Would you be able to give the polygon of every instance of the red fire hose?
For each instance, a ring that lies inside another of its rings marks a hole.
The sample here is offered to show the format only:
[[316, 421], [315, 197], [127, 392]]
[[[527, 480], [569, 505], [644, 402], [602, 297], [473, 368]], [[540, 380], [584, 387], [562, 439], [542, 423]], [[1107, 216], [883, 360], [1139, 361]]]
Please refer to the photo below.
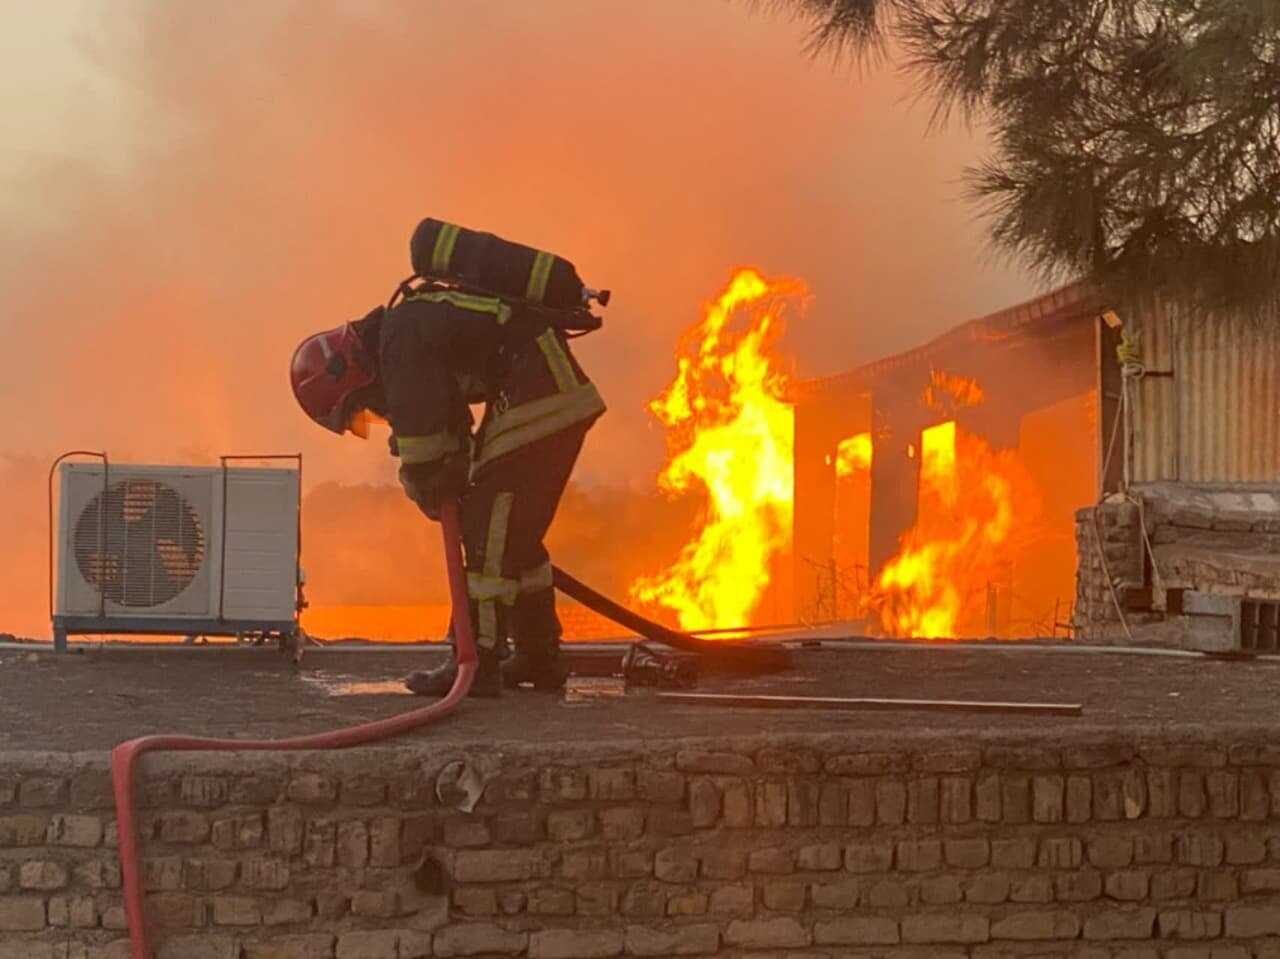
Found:
[[117, 745], [110, 758], [117, 815], [125, 907], [134, 959], [154, 959], [145, 923], [134, 793], [134, 773], [138, 760], [144, 753], [160, 751], [274, 751], [348, 748], [390, 738], [431, 723], [451, 713], [470, 690], [477, 663], [462, 556], [459, 513], [456, 501], [443, 507], [441, 519], [457, 646], [458, 675], [448, 695], [434, 704], [393, 717], [325, 733], [275, 740], [214, 739], [172, 735], [146, 736]]

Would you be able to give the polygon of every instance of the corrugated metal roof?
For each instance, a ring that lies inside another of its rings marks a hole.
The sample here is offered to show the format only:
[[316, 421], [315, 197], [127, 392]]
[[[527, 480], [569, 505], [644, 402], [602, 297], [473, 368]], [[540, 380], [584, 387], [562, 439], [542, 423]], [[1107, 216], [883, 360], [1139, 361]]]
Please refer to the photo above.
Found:
[[1265, 324], [1246, 320], [1215, 319], [1192, 322], [1169, 311], [1153, 309], [1126, 323], [1141, 331], [1141, 354], [1148, 371], [1172, 371], [1173, 377], [1145, 376], [1136, 388], [1133, 433], [1133, 481], [1138, 482], [1164, 480], [1204, 483], [1280, 482], [1280, 323]]

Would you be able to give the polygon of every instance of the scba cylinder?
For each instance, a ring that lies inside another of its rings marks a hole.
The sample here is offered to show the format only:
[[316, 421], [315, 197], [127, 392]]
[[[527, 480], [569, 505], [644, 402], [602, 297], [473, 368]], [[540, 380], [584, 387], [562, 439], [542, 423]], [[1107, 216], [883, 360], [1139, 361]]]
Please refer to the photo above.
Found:
[[417, 275], [485, 292], [505, 298], [520, 299], [550, 308], [563, 310], [580, 308], [594, 299], [603, 304], [608, 300], [608, 291], [597, 292], [586, 287], [573, 264], [560, 256], [506, 240], [493, 234], [475, 231], [429, 217], [417, 226], [411, 240], [411, 263]]

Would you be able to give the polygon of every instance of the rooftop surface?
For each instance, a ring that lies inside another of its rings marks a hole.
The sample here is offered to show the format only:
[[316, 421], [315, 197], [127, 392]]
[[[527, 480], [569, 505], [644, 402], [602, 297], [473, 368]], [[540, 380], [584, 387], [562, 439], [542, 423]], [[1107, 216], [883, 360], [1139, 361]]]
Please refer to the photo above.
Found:
[[[599, 697], [621, 687], [606, 680], [574, 679], [570, 697], [516, 691], [496, 700], [467, 700], [455, 715], [400, 742], [570, 744], [806, 733], [865, 733], [869, 742], [904, 737], [1053, 736], [1092, 732], [1184, 731], [1192, 735], [1217, 727], [1280, 728], [1276, 709], [1280, 661], [1157, 655], [1005, 643], [982, 648], [884, 643], [797, 650], [792, 671], [759, 679], [703, 679], [698, 692], [740, 692], [816, 696], [1077, 702], [1085, 708], [1079, 718], [934, 713], [908, 709], [879, 712], [776, 711], [669, 704], [643, 692]], [[0, 750], [99, 751], [145, 733], [185, 733], [218, 737], [271, 738], [317, 732], [388, 716], [426, 704], [399, 689], [398, 677], [442, 661], [444, 650], [311, 650], [296, 668], [273, 650], [240, 648], [86, 649], [61, 656], [45, 649], [0, 648]]]

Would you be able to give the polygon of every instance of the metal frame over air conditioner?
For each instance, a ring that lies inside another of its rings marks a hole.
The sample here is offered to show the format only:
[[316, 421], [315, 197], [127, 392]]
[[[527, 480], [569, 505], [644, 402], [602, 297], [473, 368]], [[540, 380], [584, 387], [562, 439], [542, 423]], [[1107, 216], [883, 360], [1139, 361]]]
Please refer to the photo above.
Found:
[[[127, 465], [111, 464], [104, 454], [99, 464], [57, 462], [50, 476], [50, 609], [56, 649], [65, 650], [69, 634], [137, 634], [203, 636], [272, 636], [296, 641], [301, 600], [300, 537], [301, 457], [224, 457], [218, 467]], [[248, 459], [286, 459], [296, 461], [296, 468], [232, 466]], [[54, 472], [59, 479], [57, 532], [52, 527]]]

